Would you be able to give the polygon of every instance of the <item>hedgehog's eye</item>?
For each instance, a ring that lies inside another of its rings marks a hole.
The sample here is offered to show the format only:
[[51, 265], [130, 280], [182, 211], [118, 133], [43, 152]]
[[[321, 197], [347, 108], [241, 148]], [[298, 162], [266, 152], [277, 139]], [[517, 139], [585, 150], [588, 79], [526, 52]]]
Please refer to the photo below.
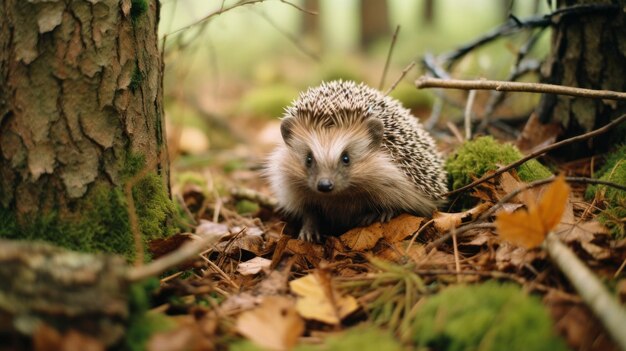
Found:
[[312, 165], [313, 161], [313, 156], [311, 152], [309, 152], [306, 157], [305, 159], [305, 163], [307, 167], [310, 167]]
[[341, 156], [341, 162], [345, 165], [349, 165], [350, 161], [350, 158], [347, 152], [344, 152]]

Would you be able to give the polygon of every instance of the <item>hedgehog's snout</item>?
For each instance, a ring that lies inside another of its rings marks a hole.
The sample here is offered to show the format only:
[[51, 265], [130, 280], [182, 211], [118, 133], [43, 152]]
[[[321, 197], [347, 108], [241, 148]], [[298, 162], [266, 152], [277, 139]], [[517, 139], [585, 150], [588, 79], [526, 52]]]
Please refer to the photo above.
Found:
[[334, 184], [332, 180], [328, 178], [323, 178], [318, 181], [317, 186], [317, 190], [321, 192], [327, 193], [333, 190], [334, 186]]

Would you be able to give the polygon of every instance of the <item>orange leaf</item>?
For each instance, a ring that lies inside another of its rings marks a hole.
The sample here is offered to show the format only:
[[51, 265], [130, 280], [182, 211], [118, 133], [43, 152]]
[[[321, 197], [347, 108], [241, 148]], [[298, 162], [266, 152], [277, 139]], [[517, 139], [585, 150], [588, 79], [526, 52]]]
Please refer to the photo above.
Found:
[[521, 210], [512, 213], [502, 212], [497, 215], [497, 218], [495, 223], [497, 231], [502, 238], [519, 246], [522, 246], [528, 248], [536, 247], [542, 243], [545, 237], [540, 219], [534, 214]]
[[566, 183], [563, 176], [559, 176], [547, 189], [537, 203], [532, 202], [526, 204], [529, 210], [522, 210], [512, 213], [502, 212], [498, 213], [495, 223], [498, 232], [501, 237], [515, 244], [528, 248], [536, 247], [542, 243], [546, 236], [560, 221], [567, 204], [570, 188]]
[[559, 175], [556, 179], [546, 190], [539, 201], [538, 208], [538, 212], [542, 222], [546, 234], [556, 226], [560, 221], [567, 204], [568, 197], [570, 192], [570, 188], [566, 182], [563, 175]]

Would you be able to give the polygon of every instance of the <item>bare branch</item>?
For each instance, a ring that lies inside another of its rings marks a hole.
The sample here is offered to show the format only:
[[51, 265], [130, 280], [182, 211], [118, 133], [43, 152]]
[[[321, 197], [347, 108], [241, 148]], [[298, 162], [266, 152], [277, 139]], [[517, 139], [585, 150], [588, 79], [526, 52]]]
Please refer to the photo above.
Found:
[[295, 8], [302, 12], [303, 12], [310, 15], [318, 15], [318, 12], [306, 9], [295, 4], [287, 1], [285, 0], [280, 0], [280, 2], [286, 4]]
[[589, 307], [602, 323], [615, 342], [619, 345], [622, 350], [626, 350], [626, 333], [624, 333], [624, 327], [626, 324], [626, 312], [616, 299], [607, 290], [604, 285], [598, 278], [567, 246], [563, 244], [553, 232], [548, 234], [543, 246], [551, 258], [572, 284]]
[[416, 65], [415, 61], [413, 61], [407, 65], [403, 70], [401, 74], [391, 86], [385, 91], [384, 95], [386, 96], [390, 94], [397, 86], [411, 69]]
[[626, 118], [626, 114], [621, 116], [602, 127], [584, 134], [570, 138], [554, 143], [535, 151], [515, 162], [500, 168], [494, 172], [486, 175], [475, 181], [467, 185], [447, 193], [446, 196], [449, 196], [460, 193], [497, 176], [528, 161], [555, 149], [577, 142], [589, 139], [607, 132], [624, 121]]
[[473, 105], [475, 100], [476, 94], [476, 90], [470, 90], [468, 96], [464, 113], [465, 135], [465, 140], [471, 140], [472, 136], [471, 128], [472, 114]]
[[384, 87], [384, 83], [388, 70], [390, 62], [396, 42], [398, 34], [400, 30], [400, 25], [397, 25], [397, 26], [392, 37], [391, 43], [390, 46], [386, 60], [384, 68], [379, 85], [379, 90], [382, 90]]
[[126, 275], [126, 279], [130, 282], [136, 282], [151, 277], [159, 275], [169, 269], [189, 260], [203, 252], [212, 243], [217, 240], [218, 236], [211, 236], [197, 240], [189, 241], [178, 249], [154, 261], [142, 266], [130, 268]]
[[415, 84], [418, 89], [429, 88], [433, 87], [436, 88], [459, 89], [464, 90], [487, 90], [506, 91], [529, 92], [555, 94], [590, 98], [616, 100], [626, 100], [626, 93], [606, 90], [597, 90], [563, 86], [559, 85], [538, 83], [515, 82], [488, 80], [473, 80], [441, 79], [426, 76], [422, 76], [416, 80]]

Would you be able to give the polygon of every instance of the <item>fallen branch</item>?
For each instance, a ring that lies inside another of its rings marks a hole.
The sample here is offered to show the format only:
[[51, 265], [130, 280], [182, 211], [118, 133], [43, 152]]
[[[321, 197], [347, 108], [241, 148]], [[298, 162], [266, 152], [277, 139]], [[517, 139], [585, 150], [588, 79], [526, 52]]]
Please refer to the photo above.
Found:
[[194, 240], [186, 243], [178, 249], [160, 258], [145, 265], [131, 268], [126, 272], [126, 280], [130, 282], [137, 282], [147, 278], [156, 276], [166, 271], [167, 270], [187, 261], [205, 251], [208, 246], [217, 240], [218, 236], [211, 236], [198, 240]]
[[602, 127], [581, 135], [570, 138], [551, 144], [536, 151], [508, 165], [502, 167], [492, 173], [485, 175], [479, 179], [467, 185], [447, 193], [446, 196], [454, 195], [474, 187], [511, 169], [519, 166], [528, 161], [548, 152], [566, 145], [589, 139], [607, 132], [625, 120], [626, 120], [626, 114], [621, 116]]
[[614, 299], [601, 282], [586, 265], [581, 262], [578, 258], [567, 246], [563, 244], [553, 232], [550, 232], [544, 242], [543, 246], [546, 250], [554, 263], [558, 266], [596, 316], [602, 323], [615, 342], [619, 345], [620, 349], [626, 350], [626, 334], [623, 327], [626, 326], [626, 312], [622, 306]]
[[458, 89], [467, 90], [485, 90], [508, 91], [546, 93], [590, 98], [616, 100], [626, 100], [626, 93], [606, 90], [597, 90], [563, 86], [550, 84], [485, 80], [472, 80], [442, 79], [423, 76], [416, 80], [415, 84], [418, 89], [429, 88], [433, 87], [438, 88]]

